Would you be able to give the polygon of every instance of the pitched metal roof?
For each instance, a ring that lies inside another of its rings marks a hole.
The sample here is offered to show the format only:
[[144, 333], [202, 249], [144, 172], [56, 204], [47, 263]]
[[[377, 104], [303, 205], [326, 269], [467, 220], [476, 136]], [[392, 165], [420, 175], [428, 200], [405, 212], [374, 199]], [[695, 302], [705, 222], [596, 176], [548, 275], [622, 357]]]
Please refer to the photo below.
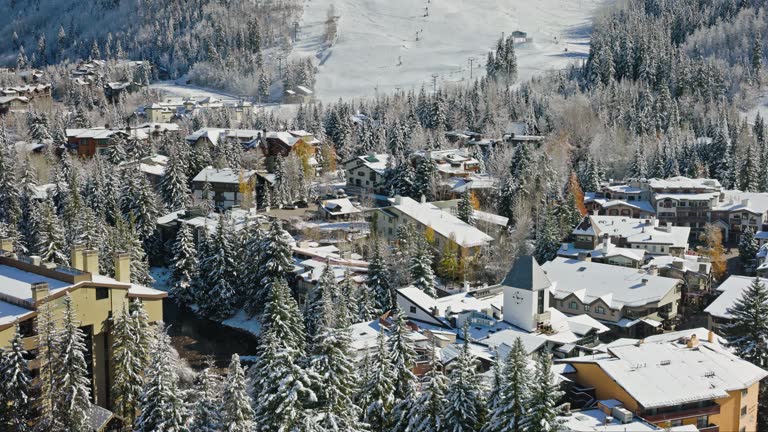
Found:
[[551, 283], [546, 274], [532, 256], [522, 256], [516, 260], [512, 268], [507, 274], [502, 282], [502, 285], [526, 290], [537, 291], [551, 287]]

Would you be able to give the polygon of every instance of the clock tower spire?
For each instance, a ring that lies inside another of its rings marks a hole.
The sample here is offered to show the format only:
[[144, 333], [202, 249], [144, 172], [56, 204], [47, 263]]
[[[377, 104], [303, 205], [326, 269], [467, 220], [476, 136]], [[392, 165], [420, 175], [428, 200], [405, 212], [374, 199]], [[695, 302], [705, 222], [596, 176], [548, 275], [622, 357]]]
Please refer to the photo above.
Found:
[[544, 271], [532, 256], [523, 256], [518, 258], [502, 282], [503, 290], [503, 320], [508, 323], [527, 331], [535, 331], [539, 323], [549, 321], [544, 318], [548, 315], [551, 283]]

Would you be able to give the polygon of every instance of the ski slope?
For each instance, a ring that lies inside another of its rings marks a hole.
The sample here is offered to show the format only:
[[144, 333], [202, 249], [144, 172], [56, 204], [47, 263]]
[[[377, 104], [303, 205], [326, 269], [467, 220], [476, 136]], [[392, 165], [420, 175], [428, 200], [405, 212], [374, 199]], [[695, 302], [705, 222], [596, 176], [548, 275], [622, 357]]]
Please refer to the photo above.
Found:
[[[487, 53], [503, 33], [508, 35], [515, 30], [526, 32], [534, 40], [517, 46], [520, 80], [526, 80], [535, 75], [553, 69], [563, 69], [573, 62], [586, 58], [593, 14], [606, 0], [307, 0], [301, 25], [293, 51], [294, 56], [308, 55], [315, 57], [318, 69], [315, 91], [319, 100], [332, 101], [338, 98], [374, 96], [377, 92], [390, 92], [396, 89], [417, 89], [424, 85], [431, 88], [435, 73], [438, 84], [470, 80], [470, 58], [474, 58], [472, 77], [483, 74]], [[324, 40], [325, 23], [330, 5], [334, 6], [338, 24], [338, 37], [330, 47]]]

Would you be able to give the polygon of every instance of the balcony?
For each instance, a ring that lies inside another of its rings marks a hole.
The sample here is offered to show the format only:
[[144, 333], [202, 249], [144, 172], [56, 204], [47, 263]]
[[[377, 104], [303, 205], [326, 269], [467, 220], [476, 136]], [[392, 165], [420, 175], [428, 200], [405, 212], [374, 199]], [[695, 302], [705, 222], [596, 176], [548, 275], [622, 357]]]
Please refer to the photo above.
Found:
[[[694, 408], [652, 415], [643, 414], [642, 417], [648, 421], [656, 424], [667, 421], [678, 420], [708, 415], [715, 415], [720, 414], [720, 405], [713, 403], [714, 404], [704, 407]], [[710, 432], [708, 428], [703, 430]]]

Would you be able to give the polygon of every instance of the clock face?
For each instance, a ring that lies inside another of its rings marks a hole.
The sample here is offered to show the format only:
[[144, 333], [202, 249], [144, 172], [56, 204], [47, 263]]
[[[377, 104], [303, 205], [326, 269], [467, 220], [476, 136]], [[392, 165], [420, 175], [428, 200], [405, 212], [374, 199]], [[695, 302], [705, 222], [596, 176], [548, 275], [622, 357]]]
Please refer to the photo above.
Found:
[[517, 293], [514, 293], [512, 297], [514, 300], [516, 304], [520, 304], [523, 302], [524, 298]]

